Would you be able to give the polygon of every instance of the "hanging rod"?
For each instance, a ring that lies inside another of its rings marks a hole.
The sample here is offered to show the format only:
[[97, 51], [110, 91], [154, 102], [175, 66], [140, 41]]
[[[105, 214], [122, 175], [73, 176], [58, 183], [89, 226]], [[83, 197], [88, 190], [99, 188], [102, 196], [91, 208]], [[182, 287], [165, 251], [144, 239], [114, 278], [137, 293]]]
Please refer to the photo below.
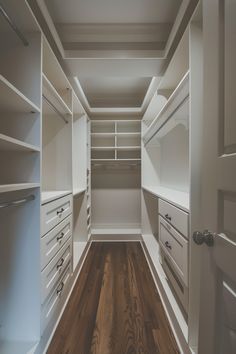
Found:
[[54, 111], [56, 113], [63, 119], [66, 124], [68, 124], [68, 121], [64, 116], [51, 102], [44, 94], [42, 95], [45, 100], [47, 103]]
[[24, 46], [28, 46], [29, 44], [29, 43], [22, 33], [15, 24], [5, 10], [1, 4], [0, 5], [0, 12], [5, 19], [8, 23], [12, 29], [16, 34], [22, 42]]
[[0, 209], [3, 208], [19, 206], [35, 199], [35, 196], [33, 195], [29, 195], [29, 196], [22, 199], [15, 200], [7, 202], [1, 203], [0, 205]]

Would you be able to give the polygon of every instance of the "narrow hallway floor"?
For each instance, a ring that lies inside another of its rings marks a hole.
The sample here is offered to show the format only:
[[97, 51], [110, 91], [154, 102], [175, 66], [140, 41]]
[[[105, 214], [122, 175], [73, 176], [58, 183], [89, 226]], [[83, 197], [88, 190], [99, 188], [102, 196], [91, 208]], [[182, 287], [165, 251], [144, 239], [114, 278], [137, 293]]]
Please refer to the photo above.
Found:
[[180, 353], [163, 308], [159, 295], [157, 291], [142, 248], [140, 242], [94, 242], [91, 246], [72, 294], [46, 354], [165, 354]]

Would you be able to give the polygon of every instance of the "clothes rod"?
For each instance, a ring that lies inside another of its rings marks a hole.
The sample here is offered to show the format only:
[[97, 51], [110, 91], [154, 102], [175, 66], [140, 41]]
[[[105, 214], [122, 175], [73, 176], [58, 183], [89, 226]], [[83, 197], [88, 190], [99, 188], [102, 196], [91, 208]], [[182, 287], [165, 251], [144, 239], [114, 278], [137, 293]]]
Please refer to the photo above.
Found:
[[20, 199], [16, 200], [3, 203], [0, 204], [0, 209], [3, 208], [19, 206], [33, 200], [35, 200], [35, 196], [33, 195], [29, 195], [29, 196], [22, 199]]
[[27, 40], [15, 24], [5, 10], [1, 4], [0, 5], [0, 12], [5, 19], [8, 23], [12, 29], [16, 34], [22, 42], [24, 46], [29, 46], [29, 42]]
[[66, 124], [68, 124], [68, 120], [66, 120], [66, 118], [62, 115], [64, 114], [61, 114], [58, 110], [44, 94], [43, 93], [43, 97], [47, 103], [54, 111], [56, 113], [63, 119]]

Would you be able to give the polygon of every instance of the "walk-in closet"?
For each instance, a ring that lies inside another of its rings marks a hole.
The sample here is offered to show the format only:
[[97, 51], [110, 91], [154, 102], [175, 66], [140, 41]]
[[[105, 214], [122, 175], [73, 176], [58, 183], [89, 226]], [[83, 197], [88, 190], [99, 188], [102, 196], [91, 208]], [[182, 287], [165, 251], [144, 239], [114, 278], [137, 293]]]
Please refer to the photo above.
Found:
[[235, 65], [236, 5], [234, 0], [96, 0], [0, 0], [0, 304], [0, 354], [126, 354], [130, 353], [163, 354], [236, 354], [236, 226], [235, 222], [236, 202]]

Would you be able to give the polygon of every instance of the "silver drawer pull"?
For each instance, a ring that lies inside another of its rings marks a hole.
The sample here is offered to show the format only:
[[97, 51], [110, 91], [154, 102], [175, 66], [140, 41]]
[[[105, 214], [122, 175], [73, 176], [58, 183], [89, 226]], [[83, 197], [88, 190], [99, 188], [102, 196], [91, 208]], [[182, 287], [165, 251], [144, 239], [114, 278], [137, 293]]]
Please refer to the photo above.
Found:
[[64, 287], [64, 283], [62, 281], [56, 292], [58, 296], [60, 295]]
[[60, 235], [60, 236], [57, 237], [57, 241], [60, 241], [61, 243], [62, 238], [66, 235], [62, 232]]
[[172, 247], [167, 240], [165, 243], [166, 248], [170, 249], [171, 251]]
[[64, 208], [61, 208], [61, 210], [57, 211], [57, 215], [62, 216], [60, 215], [64, 212]]
[[170, 214], [165, 214], [165, 218], [170, 221], [171, 221], [172, 218], [170, 218], [172, 217], [168, 215]]
[[64, 259], [62, 257], [60, 261], [57, 265], [57, 269], [62, 267], [63, 263], [64, 263]]

